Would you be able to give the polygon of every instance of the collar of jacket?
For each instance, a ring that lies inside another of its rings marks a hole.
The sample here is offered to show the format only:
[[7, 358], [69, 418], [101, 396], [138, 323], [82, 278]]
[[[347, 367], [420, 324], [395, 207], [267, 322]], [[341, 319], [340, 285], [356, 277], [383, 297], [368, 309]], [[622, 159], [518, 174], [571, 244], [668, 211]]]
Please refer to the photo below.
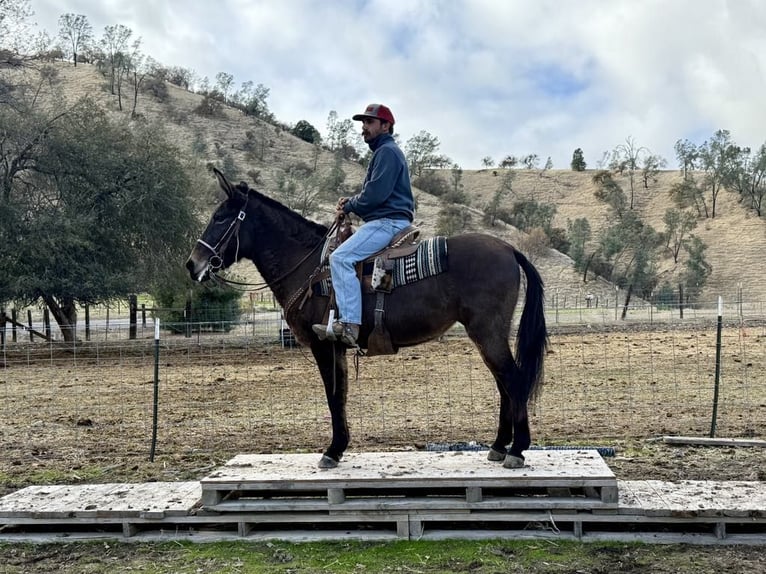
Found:
[[370, 149], [374, 152], [385, 143], [390, 140], [393, 140], [393, 136], [388, 133], [381, 133], [368, 143]]

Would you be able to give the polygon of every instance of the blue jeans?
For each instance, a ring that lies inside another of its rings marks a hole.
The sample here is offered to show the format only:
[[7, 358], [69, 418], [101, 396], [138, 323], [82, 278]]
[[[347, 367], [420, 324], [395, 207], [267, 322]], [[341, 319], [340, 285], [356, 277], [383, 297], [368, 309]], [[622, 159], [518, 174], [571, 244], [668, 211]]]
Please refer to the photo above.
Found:
[[411, 222], [405, 219], [388, 219], [384, 218], [370, 221], [365, 223], [330, 255], [331, 276], [339, 313], [340, 321], [361, 325], [362, 311], [361, 284], [356, 274], [355, 265], [386, 247], [395, 235], [409, 226]]

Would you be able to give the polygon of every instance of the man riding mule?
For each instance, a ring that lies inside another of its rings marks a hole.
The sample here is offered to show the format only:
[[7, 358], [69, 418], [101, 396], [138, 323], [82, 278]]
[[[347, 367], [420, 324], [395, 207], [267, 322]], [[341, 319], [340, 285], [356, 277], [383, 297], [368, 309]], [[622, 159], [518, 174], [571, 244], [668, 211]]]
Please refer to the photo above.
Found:
[[330, 254], [331, 277], [340, 319], [329, 324], [314, 324], [313, 329], [319, 338], [336, 340], [355, 347], [362, 321], [362, 301], [361, 286], [356, 274], [356, 264], [385, 248], [398, 233], [408, 227], [413, 220], [414, 200], [411, 188], [408, 167], [403, 154], [393, 138], [394, 116], [388, 107], [380, 104], [369, 104], [363, 113], [352, 116], [354, 120], [362, 122], [362, 136], [373, 152], [361, 192], [355, 196], [341, 198], [336, 207], [336, 216], [341, 217], [354, 212], [366, 222], [361, 227]]
[[[386, 294], [385, 327], [392, 350], [420, 344], [437, 338], [460, 321], [494, 378], [500, 393], [498, 427], [487, 458], [513, 469], [524, 465], [523, 452], [531, 445], [527, 403], [541, 387], [547, 344], [543, 282], [533, 263], [506, 241], [485, 234], [473, 233], [446, 238], [443, 251], [447, 258], [446, 266], [414, 282], [404, 282]], [[318, 336], [312, 328], [327, 316], [331, 298], [321, 293], [315, 280], [323, 266], [322, 248], [333, 229], [310, 221], [275, 200], [249, 187], [245, 182], [234, 185], [219, 171], [213, 170], [227, 198], [217, 208], [185, 264], [193, 280], [222, 279], [217, 273], [244, 258], [253, 261], [265, 283], [283, 308], [285, 319], [296, 339], [311, 350], [322, 378], [332, 425], [332, 439], [318, 463], [321, 468], [337, 467], [350, 441], [347, 413], [348, 377], [347, 346]], [[358, 346], [367, 349], [377, 320], [376, 293], [362, 294]], [[509, 341], [515, 308], [519, 299], [522, 273], [526, 278], [526, 295], [512, 354]]]

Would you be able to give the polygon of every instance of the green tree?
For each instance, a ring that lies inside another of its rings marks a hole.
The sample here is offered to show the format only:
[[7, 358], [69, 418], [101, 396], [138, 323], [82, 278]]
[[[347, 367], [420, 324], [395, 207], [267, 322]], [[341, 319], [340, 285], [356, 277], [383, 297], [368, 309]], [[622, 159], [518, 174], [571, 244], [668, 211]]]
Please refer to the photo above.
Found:
[[655, 263], [656, 251], [652, 248], [658, 243], [658, 236], [652, 227], [644, 225], [638, 237], [638, 241], [646, 247], [644, 248], [639, 246], [633, 249], [632, 258], [625, 274], [627, 285], [627, 289], [621, 316], [622, 320], [626, 318], [632, 296], [637, 292], [643, 299], [649, 299], [657, 283], [657, 273]]
[[438, 154], [440, 143], [437, 137], [424, 130], [422, 130], [405, 142], [404, 150], [408, 163], [409, 170], [411, 178], [415, 178], [421, 175], [424, 170], [447, 167], [453, 163], [446, 156]]
[[587, 218], [578, 218], [573, 221], [567, 220], [567, 233], [570, 245], [569, 254], [575, 262], [575, 268], [581, 271], [585, 271], [587, 261], [586, 256], [586, 247], [591, 239], [591, 228]]
[[519, 159], [512, 155], [507, 155], [497, 166], [503, 169], [511, 169], [515, 167], [519, 163]]
[[347, 176], [343, 166], [343, 157], [335, 153], [335, 160], [328, 172], [319, 179], [319, 186], [320, 196], [330, 201], [335, 201], [340, 197], [351, 195], [345, 181]]
[[291, 133], [302, 140], [312, 144], [321, 142], [321, 136], [318, 130], [306, 120], [301, 120], [292, 128]]
[[734, 178], [737, 167], [737, 160], [743, 150], [735, 145], [728, 130], [717, 130], [714, 135], [699, 148], [700, 164], [704, 171], [703, 188], [709, 191], [711, 200], [710, 218], [715, 218], [716, 213], [717, 199], [722, 189]]
[[450, 192], [449, 184], [443, 175], [440, 170], [428, 169], [430, 170], [423, 170], [420, 175], [412, 178], [412, 185], [428, 193], [437, 197], [442, 197], [446, 195]]
[[67, 46], [67, 53], [71, 55], [72, 60], [75, 67], [77, 66], [78, 55], [83, 48], [87, 47], [93, 38], [92, 33], [92, 28], [86, 16], [81, 14], [66, 13], [60, 16], [59, 21], [59, 37], [63, 43]]
[[580, 147], [574, 150], [570, 166], [573, 171], [585, 171], [587, 165], [585, 161], [583, 151]]
[[684, 243], [684, 247], [688, 255], [684, 267], [684, 271], [681, 278], [681, 282], [685, 287], [685, 292], [688, 300], [693, 300], [699, 297], [712, 271], [712, 266], [706, 261], [705, 252], [708, 246], [698, 237], [692, 234], [688, 241]]
[[761, 216], [763, 215], [764, 203], [766, 196], [766, 144], [762, 144], [757, 152], [751, 154], [748, 148], [743, 149], [735, 161], [735, 165], [729, 181], [731, 188], [739, 193], [741, 202]]
[[526, 169], [535, 169], [539, 163], [539, 156], [536, 154], [528, 154], [522, 158], [522, 162]]
[[594, 193], [595, 197], [607, 204], [618, 218], [622, 216], [628, 208], [627, 199], [621, 186], [615, 180], [613, 176], [609, 171], [601, 170], [593, 176], [592, 181], [598, 185], [597, 189]]
[[[200, 284], [192, 283], [185, 269], [179, 266], [173, 276], [160, 283], [151, 291], [157, 308], [156, 312], [164, 329], [177, 333], [184, 333], [189, 322], [195, 331], [228, 332], [236, 325], [241, 316], [241, 292], [226, 286], [221, 286], [211, 281]], [[225, 277], [242, 282], [242, 278], [233, 277], [224, 272]]]
[[689, 174], [689, 177], [684, 179], [680, 182], [671, 185], [669, 192], [672, 201], [681, 209], [685, 209], [691, 207], [695, 209], [699, 217], [707, 217], [709, 216], [707, 203], [704, 196], [704, 192], [699, 186], [693, 176]]
[[158, 126], [111, 121], [105, 110], [86, 98], [66, 109], [53, 91], [43, 96], [40, 85], [16, 86], [14, 106], [0, 106], [0, 186], [1, 190], [0, 260], [6, 265], [0, 283], [0, 301], [16, 300], [28, 304], [42, 302], [49, 308], [67, 341], [75, 335], [77, 304], [106, 302], [150, 289], [173, 266], [182, 264], [199, 226], [189, 195], [191, 183], [178, 151], [169, 144]]
[[535, 228], [540, 228], [548, 233], [551, 229], [552, 222], [557, 210], [556, 206], [552, 204], [546, 204], [531, 200], [526, 199], [514, 203], [511, 209], [510, 218], [510, 223], [522, 231], [530, 231]]
[[658, 174], [667, 165], [667, 161], [660, 156], [652, 154], [646, 154], [641, 160], [641, 176], [644, 188], [648, 190], [650, 183], [656, 183]]
[[442, 201], [467, 205], [469, 204], [469, 198], [465, 191], [465, 187], [462, 180], [463, 176], [463, 171], [458, 164], [454, 164], [450, 170], [450, 182], [449, 191], [442, 197]]
[[270, 93], [270, 89], [264, 85], [260, 83], [254, 86], [252, 81], [243, 82], [241, 89], [237, 94], [237, 105], [247, 116], [251, 116], [262, 120], [266, 122], [273, 123], [275, 119], [273, 113], [269, 110], [268, 100]]
[[693, 143], [686, 139], [682, 140], [680, 139], [675, 142], [674, 148], [679, 166], [685, 179], [689, 177], [691, 173], [697, 166], [699, 159], [699, 148]]
[[438, 235], [453, 236], [464, 232], [469, 226], [471, 219], [471, 214], [462, 206], [455, 204], [443, 204], [438, 214], [436, 232]]
[[687, 238], [688, 233], [697, 226], [697, 219], [694, 214], [688, 211], [680, 211], [672, 208], [667, 210], [664, 216], [665, 229], [664, 234], [665, 242], [665, 246], [671, 253], [673, 257], [674, 263], [678, 263], [678, 259], [680, 251]]
[[493, 194], [492, 198], [485, 207], [484, 212], [484, 218], [486, 223], [491, 226], [495, 225], [496, 221], [503, 213], [503, 204], [507, 197], [511, 195], [513, 191], [513, 183], [516, 174], [512, 171], [508, 171], [503, 175], [497, 188]]

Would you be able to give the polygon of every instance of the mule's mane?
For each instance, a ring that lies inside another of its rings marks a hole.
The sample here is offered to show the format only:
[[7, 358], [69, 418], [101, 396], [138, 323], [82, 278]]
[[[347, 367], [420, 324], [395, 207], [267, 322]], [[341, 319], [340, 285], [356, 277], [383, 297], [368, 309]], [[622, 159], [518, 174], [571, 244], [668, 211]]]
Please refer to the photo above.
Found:
[[317, 243], [328, 231], [328, 227], [307, 219], [278, 201], [248, 186], [244, 181], [236, 186], [241, 191], [256, 201], [263, 209], [263, 216], [277, 225], [284, 235], [306, 247], [311, 248], [316, 247]]

